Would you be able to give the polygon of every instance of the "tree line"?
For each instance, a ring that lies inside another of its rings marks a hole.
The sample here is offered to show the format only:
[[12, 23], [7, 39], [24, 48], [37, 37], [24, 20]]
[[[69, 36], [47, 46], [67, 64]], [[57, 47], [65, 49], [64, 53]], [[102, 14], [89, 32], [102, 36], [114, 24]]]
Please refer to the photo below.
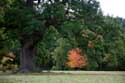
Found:
[[[15, 53], [16, 57], [16, 62], [19, 66], [17, 72], [21, 72], [20, 73], [46, 69], [49, 70], [73, 70], [77, 69], [84, 70], [125, 70], [125, 31], [125, 21], [123, 18], [117, 17], [108, 16], [104, 16], [100, 6], [99, 2], [95, 0], [37, 0], [1, 0], [0, 3], [0, 58], [6, 54], [7, 50], [11, 50]], [[69, 52], [72, 52], [71, 55], [69, 55]], [[75, 56], [76, 58], [71, 59]]]

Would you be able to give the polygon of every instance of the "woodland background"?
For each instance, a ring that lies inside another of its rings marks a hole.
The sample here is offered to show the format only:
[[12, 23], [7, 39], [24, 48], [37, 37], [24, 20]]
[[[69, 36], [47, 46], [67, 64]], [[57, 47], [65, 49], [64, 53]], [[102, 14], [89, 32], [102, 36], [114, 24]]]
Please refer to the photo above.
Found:
[[33, 3], [33, 0], [0, 0], [0, 58], [1, 70], [11, 69], [18, 68], [23, 70], [19, 72], [26, 72], [30, 70], [34, 70], [38, 71], [43, 70], [110, 70], [114, 71], [118, 70], [123, 71], [125, 70], [125, 19], [118, 17], [104, 16], [100, 6], [99, 2], [95, 0], [43, 0]]

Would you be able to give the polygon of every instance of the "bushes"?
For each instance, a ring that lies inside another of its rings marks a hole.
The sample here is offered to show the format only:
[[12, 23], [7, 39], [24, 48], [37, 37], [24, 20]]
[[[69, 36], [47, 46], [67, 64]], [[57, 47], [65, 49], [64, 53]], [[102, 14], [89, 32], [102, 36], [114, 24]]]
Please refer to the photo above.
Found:
[[2, 70], [4, 72], [8, 70], [10, 71], [11, 70], [15, 70], [19, 67], [18, 66], [15, 62], [15, 59], [16, 57], [12, 51], [9, 52], [5, 55], [2, 57], [0, 66], [0, 70]]
[[68, 53], [68, 60], [67, 65], [72, 69], [77, 69], [84, 68], [87, 64], [87, 59], [85, 57], [85, 53], [83, 56], [80, 49], [78, 48], [75, 48], [71, 49]]

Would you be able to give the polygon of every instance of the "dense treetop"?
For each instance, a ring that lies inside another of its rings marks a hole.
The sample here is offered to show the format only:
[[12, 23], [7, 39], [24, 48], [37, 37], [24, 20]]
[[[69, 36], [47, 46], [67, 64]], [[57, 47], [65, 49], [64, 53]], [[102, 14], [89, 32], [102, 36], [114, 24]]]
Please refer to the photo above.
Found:
[[66, 70], [70, 69], [67, 64], [68, 60], [68, 52], [72, 49], [78, 48], [79, 49], [84, 53], [84, 57], [86, 57], [88, 62], [86, 67], [80, 69], [89, 70], [125, 70], [125, 34], [124, 29], [125, 31], [125, 20], [121, 18], [117, 17], [116, 18], [109, 16], [104, 16], [102, 11], [101, 10], [99, 2], [95, 0], [37, 0], [1, 0], [0, 3], [0, 47], [1, 51], [6, 50], [14, 49], [14, 50], [17, 54], [18, 58], [20, 55], [20, 63], [18, 59], [17, 62], [19, 62], [20, 68], [19, 72], [25, 72], [30, 70], [32, 71], [35, 67], [35, 62], [37, 67], [44, 69], [55, 69]]

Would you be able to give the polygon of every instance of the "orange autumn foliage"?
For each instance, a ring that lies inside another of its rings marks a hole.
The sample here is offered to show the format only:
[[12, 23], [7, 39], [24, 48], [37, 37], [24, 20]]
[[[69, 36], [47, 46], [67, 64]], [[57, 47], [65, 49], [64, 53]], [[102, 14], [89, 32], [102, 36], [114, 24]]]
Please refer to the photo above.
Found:
[[8, 54], [9, 57], [14, 58], [16, 57], [13, 51], [10, 51]]
[[9, 53], [5, 56], [3, 56], [1, 61], [2, 63], [6, 63], [8, 60], [13, 61], [14, 60], [16, 56], [15, 55], [11, 50], [10, 52], [7, 52]]
[[67, 65], [71, 68], [82, 68], [86, 66], [87, 65], [87, 61], [84, 55], [82, 55], [81, 50], [78, 48], [75, 48], [71, 49], [68, 53], [68, 60]]

